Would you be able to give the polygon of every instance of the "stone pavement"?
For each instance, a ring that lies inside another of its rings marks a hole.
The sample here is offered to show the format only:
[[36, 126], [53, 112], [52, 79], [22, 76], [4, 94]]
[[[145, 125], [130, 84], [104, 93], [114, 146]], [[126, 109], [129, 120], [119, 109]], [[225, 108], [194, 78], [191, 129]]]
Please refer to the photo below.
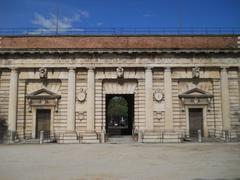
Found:
[[38, 180], [42, 179], [57, 180], [61, 179], [68, 180], [103, 180], [107, 179], [112, 180], [128, 179], [147, 180], [157, 180], [161, 179], [166, 180], [171, 179], [182, 180], [180, 179], [189, 180], [222, 179], [226, 180], [235, 179], [240, 179], [240, 143], [200, 143], [164, 144], [139, 144], [134, 144], [67, 144], [19, 145], [0, 145], [0, 180]]

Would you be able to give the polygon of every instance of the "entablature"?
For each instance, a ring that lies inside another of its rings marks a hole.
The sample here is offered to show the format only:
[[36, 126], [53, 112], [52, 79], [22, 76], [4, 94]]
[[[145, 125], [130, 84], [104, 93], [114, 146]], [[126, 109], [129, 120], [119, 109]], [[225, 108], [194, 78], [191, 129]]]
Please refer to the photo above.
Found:
[[217, 54], [221, 53], [226, 54], [240, 54], [240, 49], [147, 49], [143, 48], [145, 49], [138, 48], [140, 49], [0, 49], [0, 55], [7, 55], [5, 54], [12, 55], [75, 55], [82, 54], [82, 55], [86, 54], [90, 55], [109, 54], [164, 54], [213, 54]]

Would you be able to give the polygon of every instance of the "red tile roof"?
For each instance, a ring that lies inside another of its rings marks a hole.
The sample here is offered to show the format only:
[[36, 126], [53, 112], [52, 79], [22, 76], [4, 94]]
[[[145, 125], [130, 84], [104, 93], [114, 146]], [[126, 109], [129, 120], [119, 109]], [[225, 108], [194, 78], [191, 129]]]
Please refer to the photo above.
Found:
[[77, 48], [84, 49], [230, 49], [237, 48], [237, 36], [25, 36], [19, 37], [0, 37], [0, 49], [79, 49]]

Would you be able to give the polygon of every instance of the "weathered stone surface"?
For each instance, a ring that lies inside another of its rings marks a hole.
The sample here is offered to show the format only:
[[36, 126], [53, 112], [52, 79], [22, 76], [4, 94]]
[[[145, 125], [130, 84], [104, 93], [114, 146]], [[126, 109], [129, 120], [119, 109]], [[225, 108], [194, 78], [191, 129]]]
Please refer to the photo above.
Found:
[[[130, 94], [134, 96], [133, 113], [132, 135], [136, 135], [139, 131], [145, 131], [142, 141], [146, 143], [167, 142], [181, 142], [181, 137], [190, 135], [189, 108], [202, 108], [203, 135], [207, 138], [209, 131], [220, 132], [225, 129], [237, 131], [240, 127], [240, 89], [240, 69], [240, 58], [239, 53], [226, 52], [226, 45], [233, 41], [235, 37], [222, 37], [10, 37], [2, 37], [2, 46], [11, 48], [5, 51], [10, 53], [13, 48], [49, 48], [73, 47], [82, 48], [117, 48], [113, 53], [99, 53], [95, 55], [66, 52], [70, 54], [63, 57], [61, 53], [62, 49], [56, 49], [54, 54], [41, 55], [42, 49], [29, 55], [24, 55], [16, 49], [17, 54], [8, 55], [0, 54], [0, 117], [8, 121], [8, 130], [17, 130], [18, 138], [35, 137], [37, 125], [37, 109], [47, 109], [51, 111], [50, 132], [58, 138], [60, 143], [100, 143], [97, 135], [106, 130], [106, 113], [107, 109], [106, 94]], [[179, 54], [175, 51], [161, 54], [155, 49], [155, 53], [151, 55], [143, 54], [147, 48], [161, 48], [164, 47], [194, 48], [194, 52], [187, 54]], [[44, 88], [60, 97], [54, 102], [48, 98], [51, 94], [42, 94], [42, 98], [32, 97], [34, 102], [26, 98], [30, 94]], [[216, 54], [209, 54], [205, 52], [198, 53], [198, 47], [211, 48], [218, 48]], [[194, 91], [189, 99], [180, 98], [180, 94], [194, 89], [200, 89], [200, 91]], [[47, 70], [47, 78], [40, 78], [39, 67]], [[199, 71], [199, 77], [194, 79], [192, 70], [197, 67]], [[123, 46], [130, 49], [119, 55], [117, 50]], [[18, 76], [11, 74], [10, 68], [18, 68]], [[125, 74], [119, 78], [117, 68], [122, 68]], [[202, 99], [201, 91], [211, 95]], [[138, 48], [141, 53], [131, 52], [132, 48]], [[228, 68], [223, 73], [220, 68]], [[186, 46], [179, 42], [186, 42]], [[68, 135], [69, 130], [73, 133]], [[66, 133], [63, 138], [62, 133]], [[53, 46], [52, 41], [56, 42]]]

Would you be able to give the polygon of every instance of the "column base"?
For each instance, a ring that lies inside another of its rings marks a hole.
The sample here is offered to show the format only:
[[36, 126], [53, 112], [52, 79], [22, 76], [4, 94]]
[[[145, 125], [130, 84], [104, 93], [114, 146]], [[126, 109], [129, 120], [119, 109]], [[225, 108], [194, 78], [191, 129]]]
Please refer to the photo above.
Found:
[[160, 131], [148, 130], [143, 132], [143, 143], [178, 143], [182, 142], [182, 134], [178, 132], [175, 132], [171, 130], [167, 131], [169, 130]]
[[16, 140], [16, 131], [10, 131], [9, 129], [8, 133], [7, 137], [8, 135], [8, 143], [10, 144], [14, 144]]
[[95, 144], [100, 143], [100, 142], [95, 131], [88, 131], [84, 133], [82, 139], [82, 143], [91, 144]]
[[163, 131], [163, 135], [162, 142], [165, 143], [181, 143], [183, 140], [183, 133], [181, 132], [175, 131], [171, 129], [167, 130], [165, 130]]
[[65, 131], [64, 133], [60, 134], [60, 136], [57, 142], [59, 143], [68, 144], [79, 144], [79, 141], [76, 131]]
[[160, 143], [162, 140], [162, 133], [160, 132], [155, 132], [152, 130], [145, 130], [143, 133], [143, 134], [142, 138], [143, 136], [142, 142], [145, 143]]

